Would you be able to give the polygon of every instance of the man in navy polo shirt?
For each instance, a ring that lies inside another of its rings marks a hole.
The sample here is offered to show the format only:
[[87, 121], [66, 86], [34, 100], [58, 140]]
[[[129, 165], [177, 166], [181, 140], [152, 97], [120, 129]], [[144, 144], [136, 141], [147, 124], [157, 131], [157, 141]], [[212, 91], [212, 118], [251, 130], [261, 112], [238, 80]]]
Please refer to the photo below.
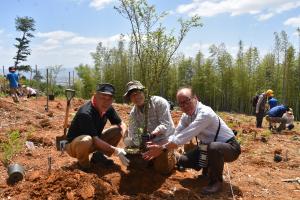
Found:
[[[79, 166], [84, 170], [88, 169], [90, 166], [89, 154], [93, 153], [91, 160], [92, 163], [102, 163], [107, 166], [113, 164], [112, 160], [108, 160], [103, 154], [110, 156], [114, 154], [119, 157], [122, 163], [127, 166], [129, 164], [129, 160], [125, 157], [125, 153], [124, 149], [116, 147], [127, 129], [126, 124], [122, 122], [116, 111], [112, 106], [113, 98], [115, 91], [114, 87], [111, 84], [105, 83], [97, 85], [96, 93], [90, 101], [81, 106], [73, 119], [67, 135], [68, 142], [65, 147], [67, 152], [70, 156], [78, 159]], [[108, 119], [112, 125], [109, 129], [103, 130], [107, 121]]]

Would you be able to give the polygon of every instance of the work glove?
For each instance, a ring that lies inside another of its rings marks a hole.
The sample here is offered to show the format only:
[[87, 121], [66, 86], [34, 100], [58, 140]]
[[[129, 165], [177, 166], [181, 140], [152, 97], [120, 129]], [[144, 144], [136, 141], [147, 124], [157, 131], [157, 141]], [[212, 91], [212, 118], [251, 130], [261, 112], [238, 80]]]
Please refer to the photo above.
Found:
[[125, 150], [122, 148], [115, 147], [114, 155], [118, 156], [123, 165], [128, 166], [130, 162], [126, 156], [125, 157], [126, 153]]

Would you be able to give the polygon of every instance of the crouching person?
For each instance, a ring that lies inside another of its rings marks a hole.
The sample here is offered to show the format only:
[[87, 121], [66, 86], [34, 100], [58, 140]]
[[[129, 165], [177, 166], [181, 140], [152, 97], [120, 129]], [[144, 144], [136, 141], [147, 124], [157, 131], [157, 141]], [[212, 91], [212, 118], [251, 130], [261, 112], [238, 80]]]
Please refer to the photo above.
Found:
[[[175, 130], [175, 133], [168, 138], [168, 142], [163, 145], [152, 144], [148, 145], [148, 151], [144, 153], [143, 157], [150, 160], [158, 156], [163, 152], [167, 150], [175, 149], [179, 146], [189, 142], [193, 137], [197, 137], [198, 140], [207, 145], [207, 149], [202, 149], [198, 148], [178, 157], [178, 162], [185, 167], [189, 167], [198, 170], [207, 162], [208, 168], [209, 184], [201, 190], [203, 194], [212, 194], [218, 192], [222, 189], [222, 181], [223, 183], [222, 175], [224, 166], [224, 162], [231, 162], [237, 159], [241, 152], [240, 145], [236, 140], [233, 132], [217, 114], [209, 107], [204, 105], [198, 101], [191, 88], [184, 87], [178, 90], [176, 98], [179, 106], [184, 113], [181, 118], [179, 123]], [[201, 153], [202, 150], [206, 152], [207, 157]]]
[[[171, 117], [169, 104], [166, 99], [158, 96], [151, 96], [149, 100], [148, 120], [149, 142], [153, 142], [161, 145], [166, 143], [169, 135], [173, 134], [175, 129], [174, 124]], [[124, 95], [125, 100], [132, 102], [134, 105], [130, 113], [130, 119], [128, 131], [128, 137], [124, 139], [125, 146], [139, 146], [141, 141], [140, 140], [138, 132], [138, 129], [143, 127], [144, 123], [144, 117], [145, 101], [144, 86], [138, 81], [130, 81], [127, 85], [127, 89]], [[174, 169], [176, 160], [175, 158], [174, 151], [170, 149], [169, 151], [164, 151], [161, 155], [154, 159], [153, 163], [154, 169], [158, 172], [162, 174], [168, 174]]]
[[[122, 163], [127, 166], [129, 164], [129, 160], [125, 157], [125, 153], [124, 149], [116, 147], [127, 129], [126, 125], [121, 120], [114, 108], [112, 107], [113, 97], [115, 90], [111, 84], [99, 84], [97, 87], [96, 92], [92, 99], [80, 107], [73, 120], [69, 129], [67, 136], [68, 143], [67, 143], [65, 148], [67, 153], [72, 157], [77, 158], [79, 165], [82, 170], [86, 170], [90, 168], [90, 162], [94, 163], [101, 163], [105, 166], [109, 166], [113, 164], [113, 160], [107, 159], [105, 155], [109, 156], [114, 155], [118, 156]], [[107, 121], [108, 119], [112, 125], [109, 129], [103, 130]], [[92, 152], [93, 154], [90, 161], [89, 156]]]
[[282, 118], [286, 120], [286, 127], [288, 130], [292, 130], [294, 127], [294, 123], [293, 125], [294, 121], [294, 117], [292, 108], [289, 108], [289, 112], [288, 110], [287, 112], [283, 114]]
[[[276, 131], [280, 133], [281, 131], [286, 129], [286, 127], [287, 119], [283, 117], [284, 113], [287, 113], [285, 112], [289, 111], [289, 107], [284, 105], [279, 105], [274, 107], [267, 112], [266, 120], [271, 124], [275, 124], [274, 126]], [[278, 123], [280, 124], [278, 128], [276, 128], [276, 124]], [[273, 128], [274, 130], [273, 125], [269, 125], [271, 126], [271, 131]]]

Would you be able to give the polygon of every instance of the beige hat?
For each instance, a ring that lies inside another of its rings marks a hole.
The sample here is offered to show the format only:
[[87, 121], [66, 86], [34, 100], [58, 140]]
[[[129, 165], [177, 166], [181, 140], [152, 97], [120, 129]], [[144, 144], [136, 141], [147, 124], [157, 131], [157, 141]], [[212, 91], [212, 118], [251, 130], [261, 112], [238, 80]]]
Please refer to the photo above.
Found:
[[292, 108], [289, 108], [289, 111], [286, 113], [293, 115], [293, 112]]
[[129, 95], [131, 90], [137, 89], [138, 90], [143, 90], [145, 87], [138, 81], [134, 80], [127, 83], [127, 89], [125, 94], [124, 95], [125, 100], [129, 101], [127, 100], [129, 100]]

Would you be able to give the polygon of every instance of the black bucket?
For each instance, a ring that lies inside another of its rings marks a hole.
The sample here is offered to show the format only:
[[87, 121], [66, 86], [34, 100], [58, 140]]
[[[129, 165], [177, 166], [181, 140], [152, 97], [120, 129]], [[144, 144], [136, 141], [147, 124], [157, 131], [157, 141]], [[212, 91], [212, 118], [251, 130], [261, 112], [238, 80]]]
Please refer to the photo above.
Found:
[[15, 183], [22, 180], [25, 174], [24, 168], [21, 165], [17, 164], [13, 164], [8, 166], [8, 174], [9, 176], [8, 181], [11, 183]]

